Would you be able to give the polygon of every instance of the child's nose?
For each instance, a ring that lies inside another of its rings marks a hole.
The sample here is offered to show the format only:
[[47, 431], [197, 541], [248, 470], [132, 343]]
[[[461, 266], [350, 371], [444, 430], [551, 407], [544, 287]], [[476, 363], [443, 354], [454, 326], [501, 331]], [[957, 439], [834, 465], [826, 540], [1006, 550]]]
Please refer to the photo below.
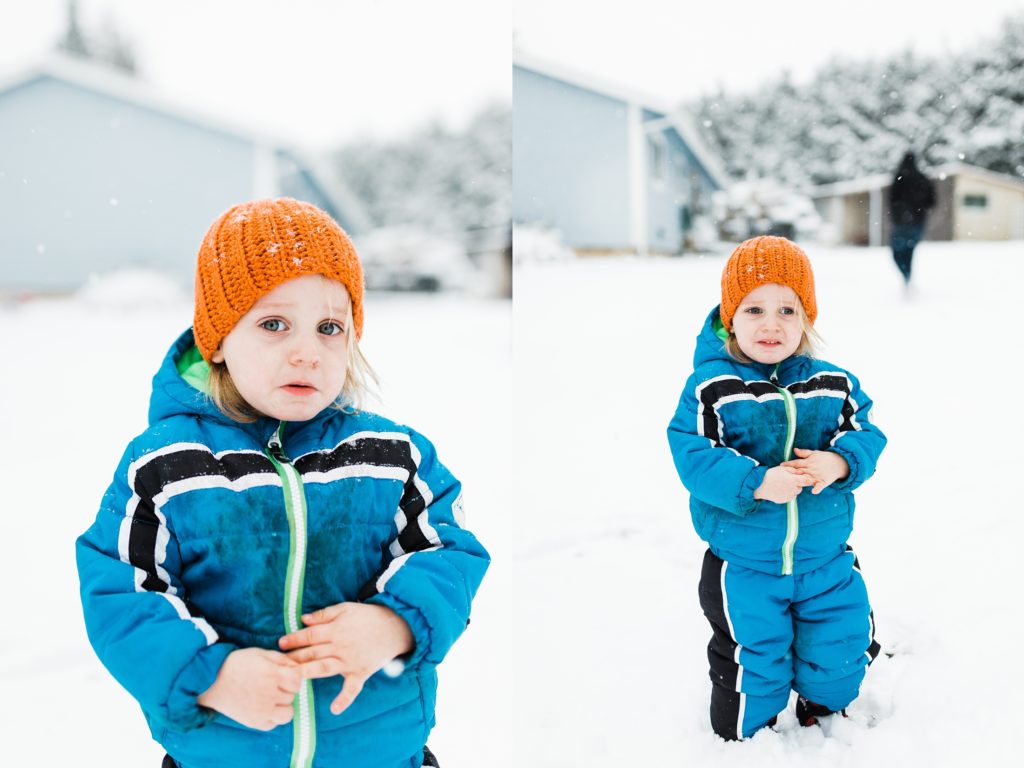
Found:
[[291, 353], [290, 360], [292, 364], [297, 366], [308, 365], [315, 368], [320, 364], [320, 353], [314, 338], [298, 337]]

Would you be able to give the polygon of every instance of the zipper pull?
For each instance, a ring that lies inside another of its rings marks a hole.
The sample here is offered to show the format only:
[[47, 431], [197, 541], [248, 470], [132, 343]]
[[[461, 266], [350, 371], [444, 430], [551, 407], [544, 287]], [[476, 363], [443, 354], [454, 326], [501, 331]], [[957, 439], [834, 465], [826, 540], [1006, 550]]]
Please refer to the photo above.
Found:
[[285, 422], [281, 421], [278, 428], [270, 437], [268, 443], [268, 451], [276, 460], [282, 463], [289, 463], [290, 461], [283, 450], [282, 437]]
[[779, 386], [779, 382], [778, 375], [779, 364], [777, 363], [773, 371], [770, 376], [770, 381], [774, 386]]

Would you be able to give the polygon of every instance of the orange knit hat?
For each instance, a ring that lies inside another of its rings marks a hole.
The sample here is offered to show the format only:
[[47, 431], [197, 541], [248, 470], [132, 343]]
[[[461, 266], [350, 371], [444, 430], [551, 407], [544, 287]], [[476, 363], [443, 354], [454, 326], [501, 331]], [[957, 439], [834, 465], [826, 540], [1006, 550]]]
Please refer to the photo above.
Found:
[[304, 275], [319, 274], [338, 281], [347, 289], [351, 301], [356, 337], [361, 337], [363, 322], [363, 274], [356, 250], [348, 236], [328, 214], [313, 205], [290, 198], [245, 202], [228, 209], [210, 227], [198, 252], [195, 291], [194, 337], [199, 350], [207, 363], [225, 337], [258, 299], [286, 281]]
[[759, 236], [743, 242], [733, 251], [724, 268], [721, 280], [722, 299], [719, 314], [725, 328], [731, 331], [734, 313], [745, 295], [763, 284], [776, 283], [788, 286], [794, 290], [799, 298], [809, 322], [813, 324], [817, 315], [817, 310], [813, 274], [809, 259], [803, 250], [786, 238], [771, 236]]

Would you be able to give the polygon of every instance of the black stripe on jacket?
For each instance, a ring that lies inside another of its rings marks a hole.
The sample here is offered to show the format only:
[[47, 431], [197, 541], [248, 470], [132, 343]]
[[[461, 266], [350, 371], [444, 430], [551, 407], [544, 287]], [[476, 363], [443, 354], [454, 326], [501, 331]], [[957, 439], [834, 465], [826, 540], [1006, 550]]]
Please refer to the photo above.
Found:
[[418, 466], [413, 456], [411, 443], [408, 439], [366, 436], [342, 443], [329, 452], [319, 452], [303, 456], [295, 462], [296, 468], [303, 474], [310, 472], [329, 472], [340, 467], [362, 465], [402, 468], [407, 473], [402, 496], [398, 505], [404, 514], [406, 523], [398, 538], [399, 543], [404, 552], [420, 551], [432, 546], [417, 523], [417, 519], [426, 507], [426, 502], [415, 483]]

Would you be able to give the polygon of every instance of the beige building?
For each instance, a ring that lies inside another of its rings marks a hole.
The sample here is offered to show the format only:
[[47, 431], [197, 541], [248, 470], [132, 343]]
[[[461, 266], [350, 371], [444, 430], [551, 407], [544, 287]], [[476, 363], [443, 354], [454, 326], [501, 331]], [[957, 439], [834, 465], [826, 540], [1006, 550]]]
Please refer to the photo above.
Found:
[[[999, 240], [1024, 239], [1024, 181], [963, 163], [952, 163], [925, 171], [935, 184], [936, 204], [928, 218], [924, 240]], [[892, 174], [880, 174], [811, 188], [806, 193], [811, 197], [820, 216], [829, 225], [835, 242], [860, 245], [886, 245], [889, 241], [888, 195]]]

